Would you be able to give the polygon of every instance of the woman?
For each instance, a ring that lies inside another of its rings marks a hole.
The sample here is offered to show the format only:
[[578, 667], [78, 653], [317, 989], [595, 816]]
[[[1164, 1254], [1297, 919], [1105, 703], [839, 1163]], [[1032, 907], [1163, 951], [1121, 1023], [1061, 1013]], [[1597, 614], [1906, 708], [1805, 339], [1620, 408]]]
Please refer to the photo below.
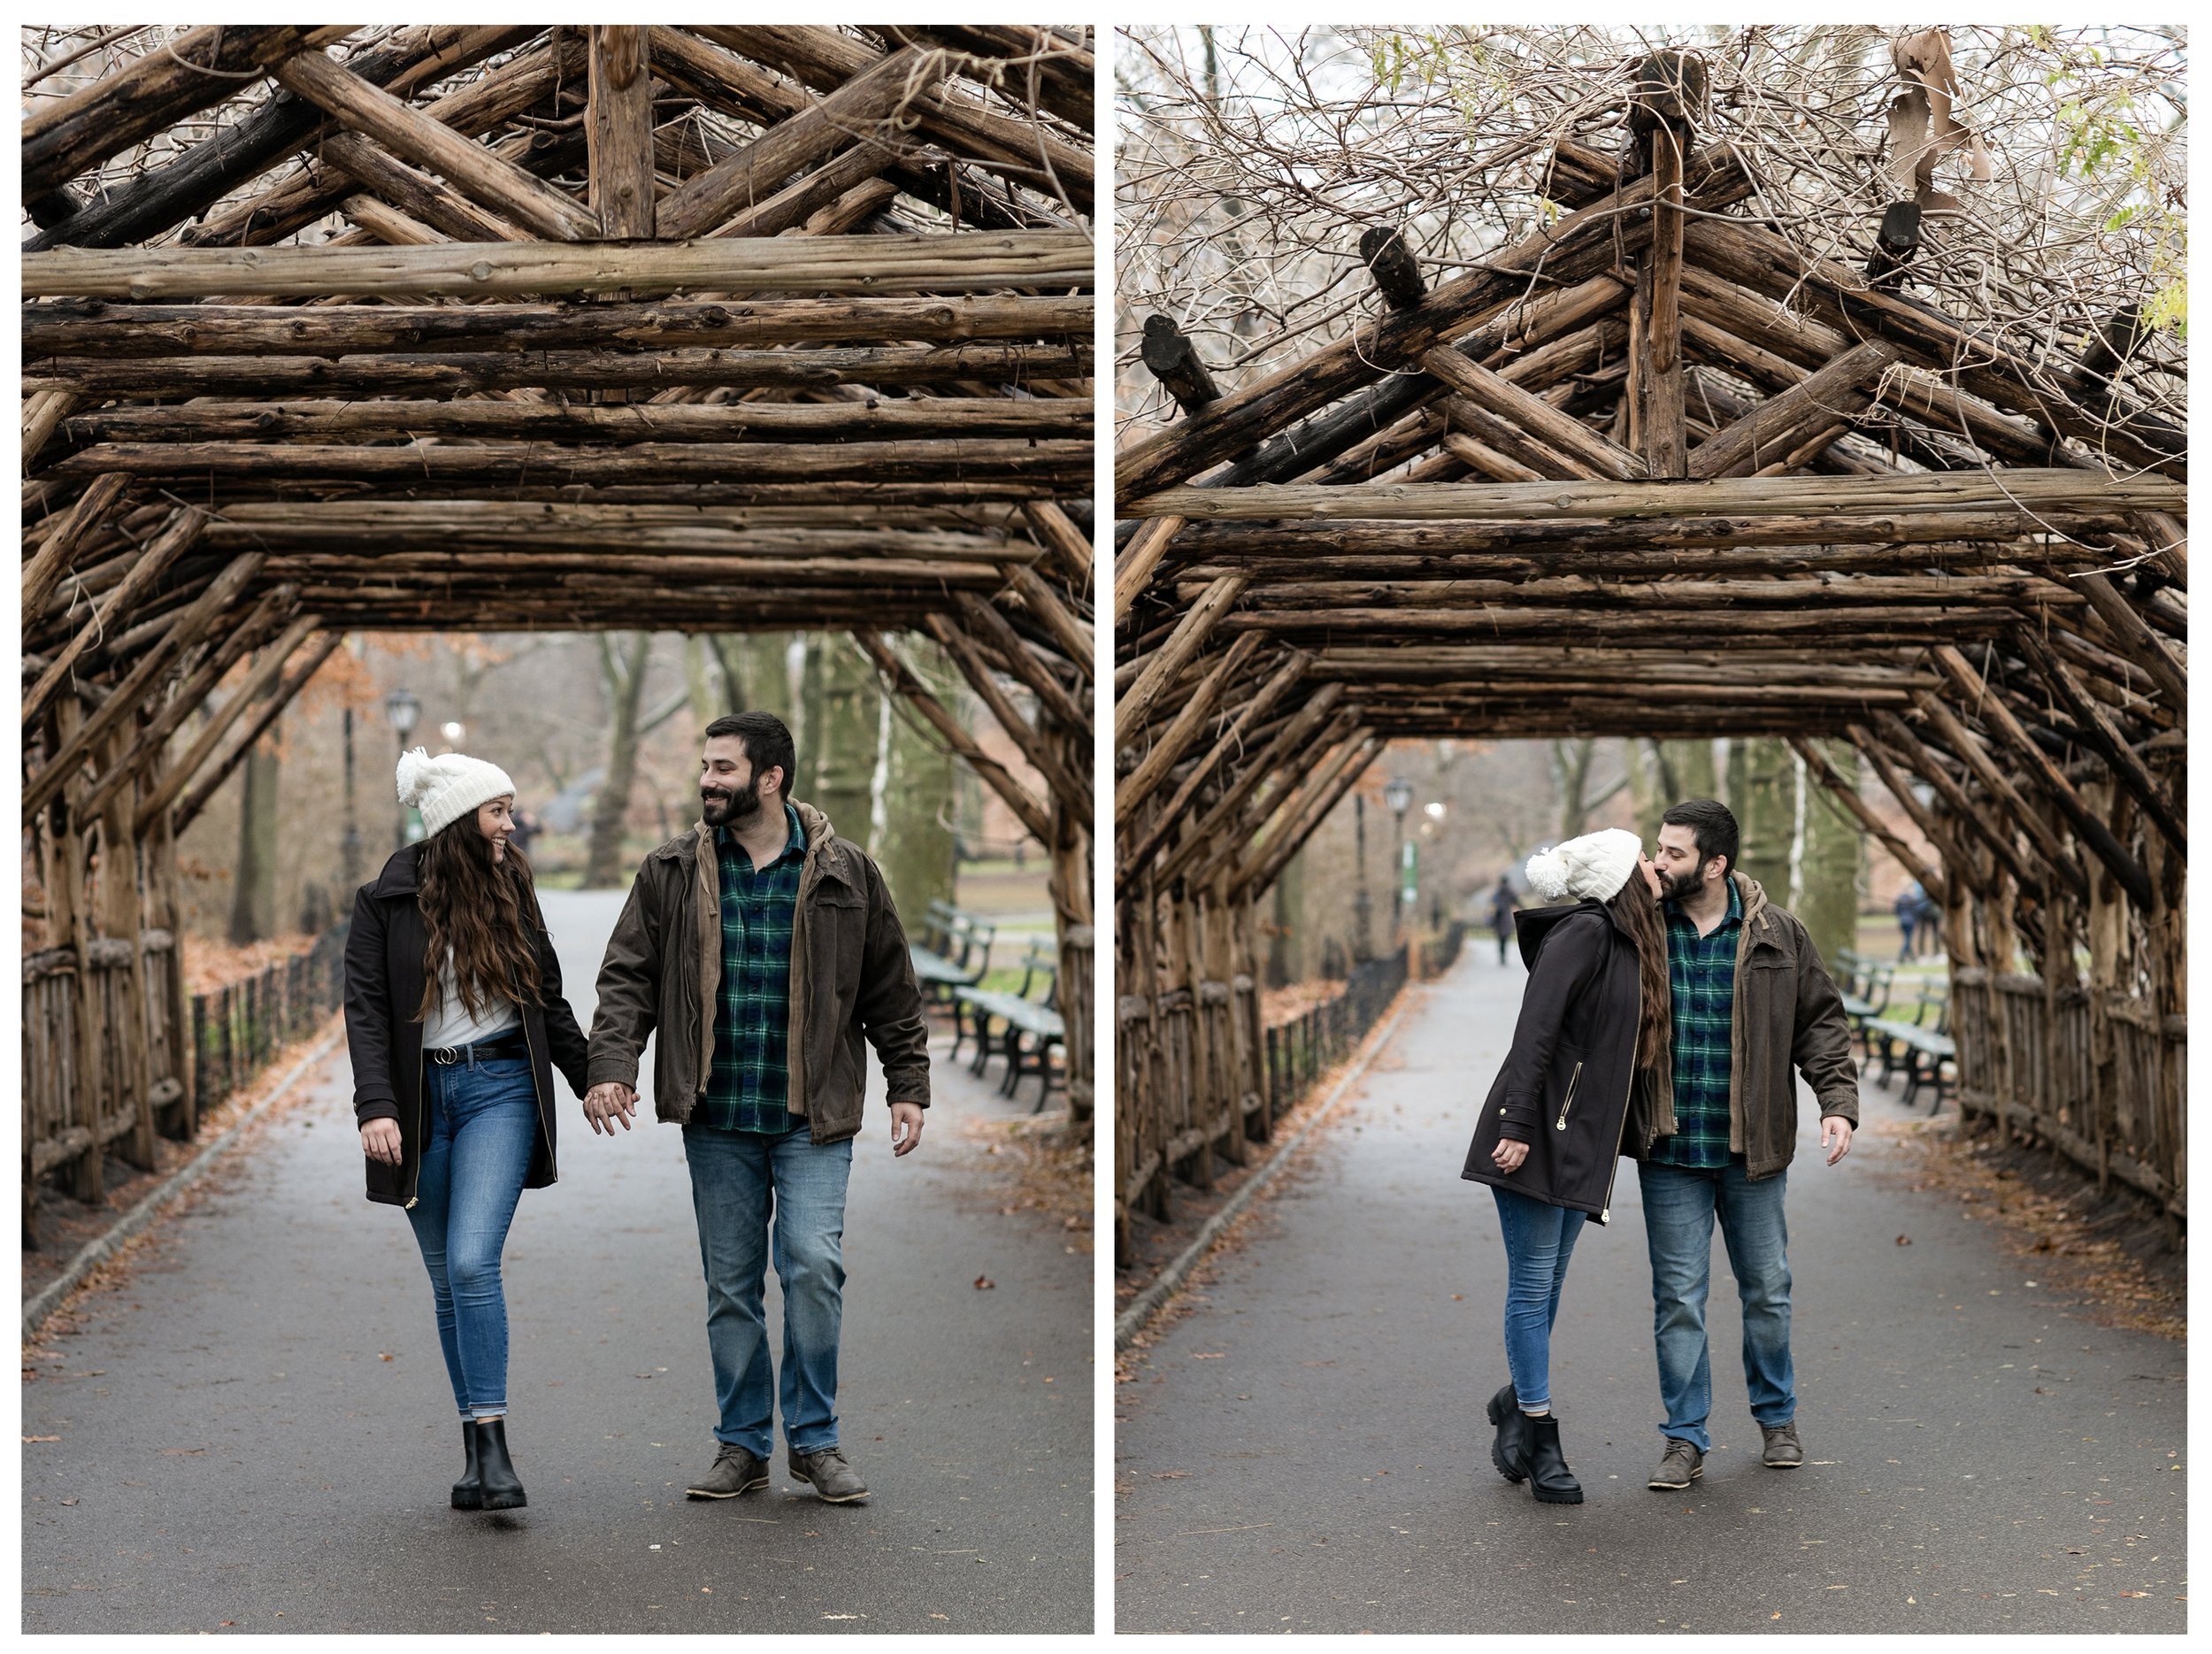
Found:
[[1548, 1379], [1550, 1335], [1575, 1240], [1586, 1220], [1608, 1221], [1614, 1169], [1632, 1130], [1637, 1152], [1674, 1128], [1669, 1069], [1671, 1009], [1659, 879], [1633, 834], [1614, 828], [1569, 841], [1529, 860], [1530, 888], [1552, 905], [1518, 912], [1517, 931], [1529, 975], [1510, 1052], [1483, 1107], [1463, 1177], [1494, 1186], [1509, 1268], [1503, 1331], [1511, 1380], [1489, 1400], [1494, 1464], [1511, 1481], [1527, 1480], [1540, 1502], [1580, 1504], [1583, 1494], [1563, 1457]]
[[466, 1466], [450, 1497], [455, 1509], [509, 1510], [527, 1504], [504, 1440], [508, 1328], [499, 1261], [521, 1189], [550, 1185], [557, 1178], [551, 1068], [557, 1066], [578, 1096], [586, 1089], [587, 1042], [562, 994], [558, 965], [537, 903], [529, 864], [512, 848], [514, 784], [498, 766], [456, 753], [432, 758], [419, 748], [399, 759], [398, 797], [421, 811], [426, 838], [394, 853], [377, 880], [358, 891], [347, 950], [346, 1019], [370, 1201], [405, 1207], [433, 1286], [440, 1341], [461, 1419]]

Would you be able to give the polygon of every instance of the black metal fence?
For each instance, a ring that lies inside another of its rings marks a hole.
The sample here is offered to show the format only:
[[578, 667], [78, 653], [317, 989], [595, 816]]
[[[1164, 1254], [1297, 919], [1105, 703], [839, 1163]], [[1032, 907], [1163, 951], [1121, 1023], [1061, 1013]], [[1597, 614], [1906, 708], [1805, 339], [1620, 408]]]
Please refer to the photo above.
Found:
[[343, 1001], [345, 941], [349, 921], [342, 921], [322, 933], [309, 949], [249, 977], [192, 997], [190, 1012], [196, 1108], [203, 1112], [250, 1082], [285, 1044], [307, 1035]]
[[1410, 942], [1385, 956], [1354, 966], [1340, 994], [1264, 1031], [1266, 1068], [1272, 1117], [1278, 1117], [1302, 1099], [1318, 1074], [1334, 1064], [1364, 1035], [1408, 980]]

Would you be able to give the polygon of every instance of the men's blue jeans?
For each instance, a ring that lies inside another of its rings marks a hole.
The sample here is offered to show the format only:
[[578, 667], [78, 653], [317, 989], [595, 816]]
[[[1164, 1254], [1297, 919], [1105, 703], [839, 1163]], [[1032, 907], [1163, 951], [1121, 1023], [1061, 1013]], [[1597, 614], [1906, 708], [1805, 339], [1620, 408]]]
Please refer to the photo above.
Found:
[[501, 1266], [502, 1253], [529, 1165], [537, 1128], [537, 1102], [532, 1066], [527, 1058], [498, 1058], [479, 1063], [425, 1066], [429, 1135], [421, 1156], [417, 1202], [407, 1213], [433, 1285], [441, 1346], [458, 1409], [464, 1419], [505, 1413], [509, 1334]]
[[1551, 1405], [1548, 1373], [1550, 1336], [1573, 1247], [1588, 1219], [1586, 1213], [1540, 1202], [1510, 1189], [1493, 1185], [1508, 1264], [1508, 1282], [1504, 1316], [1504, 1342], [1517, 1399], [1524, 1411], [1543, 1411]]
[[1778, 1426], [1793, 1419], [1796, 1408], [1790, 1342], [1791, 1288], [1784, 1207], [1786, 1172], [1753, 1182], [1738, 1158], [1724, 1168], [1699, 1171], [1646, 1161], [1638, 1165], [1653, 1279], [1655, 1348], [1665, 1418], [1661, 1432], [1708, 1452], [1711, 1377], [1705, 1316], [1709, 1287], [1711, 1235], [1717, 1215], [1741, 1304], [1744, 1368], [1752, 1416], [1762, 1426]]
[[[844, 1271], [841, 1248], [852, 1140], [816, 1145], [804, 1127], [775, 1136], [687, 1125], [683, 1127], [708, 1296], [708, 1334], [719, 1408], [716, 1439], [768, 1458], [772, 1446], [772, 1405], [780, 1399], [787, 1442], [795, 1452], [810, 1453], [838, 1444], [835, 1402]], [[764, 1303], [765, 1264], [772, 1255], [784, 1302], [783, 1361], [780, 1390], [770, 1351]]]

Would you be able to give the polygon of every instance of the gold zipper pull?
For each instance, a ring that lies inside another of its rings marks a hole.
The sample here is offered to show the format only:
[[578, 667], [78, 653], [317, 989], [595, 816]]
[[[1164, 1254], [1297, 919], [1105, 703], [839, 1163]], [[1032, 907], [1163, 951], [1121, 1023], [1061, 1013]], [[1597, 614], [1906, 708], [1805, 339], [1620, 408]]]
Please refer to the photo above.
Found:
[[1578, 1061], [1571, 1075], [1567, 1093], [1563, 1102], [1562, 1109], [1555, 1123], [1555, 1129], [1563, 1132], [1566, 1127], [1568, 1115], [1584, 1065]]

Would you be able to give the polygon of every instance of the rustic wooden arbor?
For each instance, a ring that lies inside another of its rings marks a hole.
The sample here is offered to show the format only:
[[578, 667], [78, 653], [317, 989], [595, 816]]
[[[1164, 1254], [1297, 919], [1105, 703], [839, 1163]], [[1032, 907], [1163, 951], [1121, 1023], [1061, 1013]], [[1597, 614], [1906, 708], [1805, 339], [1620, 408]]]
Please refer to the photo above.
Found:
[[[2184, 1214], [2185, 435], [2143, 412], [2131, 382], [2146, 367], [2132, 318], [2116, 318], [2079, 357], [2024, 356], [1912, 293], [1913, 211], [1886, 214], [1870, 274], [1813, 255], [1740, 211], [1752, 182], [1725, 148], [1697, 149], [1689, 111], [1662, 96], [1643, 106], [1625, 154], [1559, 142], [1548, 170], [1555, 222], [1432, 288], [1397, 236], [1371, 230], [1360, 245], [1380, 301], [1353, 335], [1225, 396], [1167, 318], [1148, 327], [1143, 358], [1186, 416], [1120, 451], [1116, 491], [1126, 535], [1117, 562], [1118, 1214], [1123, 1222], [1221, 1153], [1240, 1160], [1271, 1126], [1254, 992], [1256, 900], [1393, 736], [1786, 735], [1808, 768], [1945, 904], [1963, 1105], [2023, 1127]], [[1856, 749], [1939, 852], [1929, 865], [1870, 811], [1835, 758]]]
[[[50, 946], [27, 959], [26, 1181], [65, 1164], [96, 1199], [106, 1145], [150, 1165], [154, 1132], [193, 1124], [177, 960], [174, 838], [350, 629], [841, 628], [1051, 851], [1071, 1107], [1089, 1117], [1092, 363], [1092, 67], [1087, 35], [1025, 27], [426, 27], [382, 31], [259, 25], [200, 29], [36, 112], [24, 123], [25, 295], [24, 823], [42, 863]], [[934, 637], [1046, 783], [1041, 798], [988, 757], [901, 658], [898, 632]], [[212, 108], [220, 129], [135, 176], [96, 173], [159, 131]], [[187, 724], [234, 666], [247, 676], [195, 731]]]

